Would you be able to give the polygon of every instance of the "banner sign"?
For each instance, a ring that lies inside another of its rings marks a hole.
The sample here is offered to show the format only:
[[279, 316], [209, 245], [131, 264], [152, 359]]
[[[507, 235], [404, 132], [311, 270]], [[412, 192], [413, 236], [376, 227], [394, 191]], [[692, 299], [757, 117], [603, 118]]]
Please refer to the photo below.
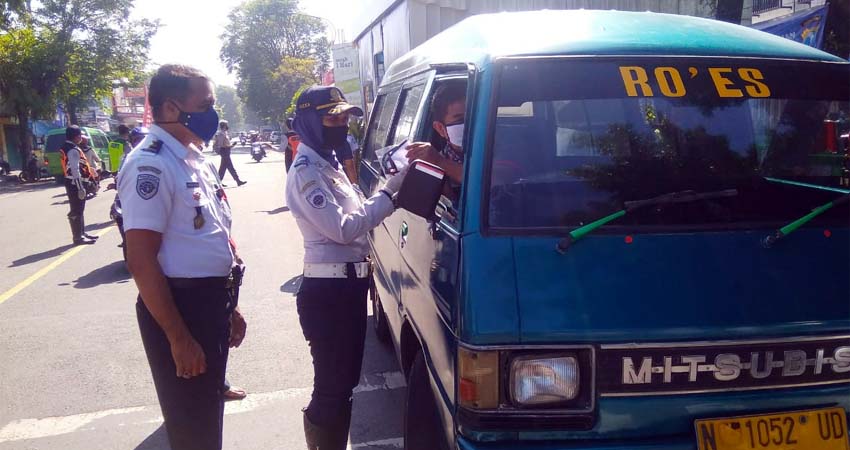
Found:
[[753, 28], [786, 38], [816, 48], [821, 48], [828, 9], [828, 4], [811, 8], [804, 11], [753, 25]]
[[341, 44], [332, 47], [332, 53], [334, 62], [333, 71], [333, 75], [335, 86], [341, 90], [349, 103], [355, 105], [362, 106], [362, 100], [358, 59], [359, 55], [357, 49], [351, 44]]

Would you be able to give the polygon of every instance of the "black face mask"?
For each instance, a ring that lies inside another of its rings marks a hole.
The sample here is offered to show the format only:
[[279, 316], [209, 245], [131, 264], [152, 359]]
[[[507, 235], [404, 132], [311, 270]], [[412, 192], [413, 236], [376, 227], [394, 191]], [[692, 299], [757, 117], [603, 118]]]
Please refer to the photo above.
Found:
[[322, 129], [324, 150], [332, 150], [340, 148], [345, 145], [348, 131], [348, 126], [329, 127], [323, 126]]

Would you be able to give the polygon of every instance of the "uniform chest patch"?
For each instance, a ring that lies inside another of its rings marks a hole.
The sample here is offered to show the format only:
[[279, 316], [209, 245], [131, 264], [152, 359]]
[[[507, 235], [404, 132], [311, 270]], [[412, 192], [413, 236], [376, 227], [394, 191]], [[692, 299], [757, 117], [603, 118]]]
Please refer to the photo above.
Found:
[[326, 195], [321, 188], [316, 188], [307, 195], [306, 199], [309, 204], [314, 208], [319, 209], [325, 208], [327, 204], [327, 200]]
[[152, 198], [157, 194], [160, 180], [160, 178], [155, 175], [144, 173], [138, 175], [136, 185], [136, 190], [138, 194], [142, 199], [147, 200]]

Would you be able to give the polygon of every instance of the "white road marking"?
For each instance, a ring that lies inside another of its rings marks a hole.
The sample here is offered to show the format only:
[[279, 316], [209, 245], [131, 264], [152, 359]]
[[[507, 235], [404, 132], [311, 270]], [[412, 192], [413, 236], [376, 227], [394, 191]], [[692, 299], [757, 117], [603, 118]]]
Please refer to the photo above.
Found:
[[71, 433], [80, 429], [96, 420], [115, 415], [142, 412], [151, 407], [135, 407], [129, 408], [114, 409], [90, 413], [61, 417], [50, 417], [42, 419], [20, 419], [9, 423], [0, 430], [0, 443], [19, 440], [32, 439]]
[[[0, 431], [0, 443], [43, 438], [75, 432], [84, 429], [93, 429], [96, 421], [113, 418], [124, 426], [129, 426], [163, 422], [158, 404], [138, 407], [121, 408], [61, 417], [51, 417], [39, 419], [19, 419], [6, 424]], [[245, 413], [285, 399], [302, 396], [309, 397], [312, 388], [293, 388], [284, 390], [262, 393], [251, 393], [246, 399], [236, 402], [226, 402], [225, 407], [225, 415]], [[116, 416], [130, 416], [122, 420]]]
[[404, 442], [404, 438], [391, 438], [377, 441], [373, 441], [355, 444], [353, 445], [349, 444], [348, 449], [350, 450], [360, 448], [370, 448], [374, 446], [394, 447], [399, 448], [403, 448]]
[[406, 386], [405, 378], [402, 372], [396, 371], [392, 372], [384, 372], [376, 374], [384, 378], [384, 383], [379, 385], [363, 384], [357, 385], [352, 393], [356, 394], [364, 392], [369, 392], [377, 390], [389, 390], [401, 388]]
[[[114, 426], [128, 426], [158, 423], [163, 421], [158, 404], [145, 406], [113, 409], [67, 416], [15, 420], [0, 428], [0, 443], [36, 439], [71, 433], [85, 429], [90, 430], [96, 428], [96, 422], [112, 418]], [[279, 401], [295, 397], [309, 397], [312, 388], [307, 387], [260, 393], [251, 393], [242, 401], [226, 402], [225, 407], [225, 415], [239, 414], [256, 410]], [[378, 385], [362, 384], [355, 387], [354, 394], [381, 390], [389, 390], [401, 388], [406, 385], [404, 376], [400, 371], [375, 374], [384, 379], [383, 383]], [[351, 448], [367, 447], [371, 445], [377, 445], [401, 447], [404, 441], [399, 438], [353, 445]]]

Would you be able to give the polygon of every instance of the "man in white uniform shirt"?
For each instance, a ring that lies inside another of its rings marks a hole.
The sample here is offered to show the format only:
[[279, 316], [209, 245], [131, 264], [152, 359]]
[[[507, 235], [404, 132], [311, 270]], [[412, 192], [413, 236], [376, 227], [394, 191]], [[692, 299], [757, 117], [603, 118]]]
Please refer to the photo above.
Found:
[[122, 201], [128, 265], [140, 293], [136, 306], [139, 325], [172, 450], [219, 450], [222, 444], [223, 402], [222, 389], [229, 347], [240, 345], [245, 333], [245, 323], [236, 305], [242, 268], [231, 235], [231, 210], [214, 167], [199, 150], [199, 144], [212, 138], [218, 125], [211, 82], [203, 73], [191, 67], [176, 65], [163, 65], [150, 81], [149, 98], [155, 124], [136, 150], [129, 154], [118, 178], [119, 195]]

